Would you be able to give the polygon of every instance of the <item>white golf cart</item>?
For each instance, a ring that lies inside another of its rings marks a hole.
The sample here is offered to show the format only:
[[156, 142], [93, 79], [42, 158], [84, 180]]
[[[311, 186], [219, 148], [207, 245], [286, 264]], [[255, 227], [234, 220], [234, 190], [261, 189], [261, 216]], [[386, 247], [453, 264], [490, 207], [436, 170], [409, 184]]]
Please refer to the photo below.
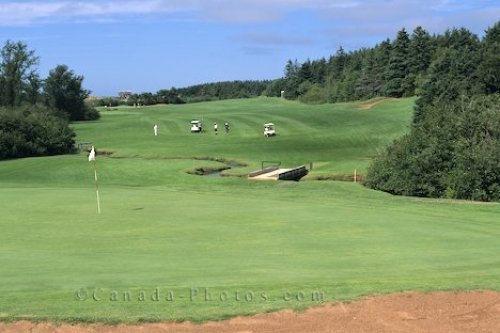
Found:
[[192, 121], [191, 122], [191, 130], [190, 128], [191, 133], [200, 133], [202, 130], [202, 122], [198, 120], [194, 120]]
[[264, 124], [264, 136], [267, 137], [275, 136], [276, 134], [275, 127], [273, 123], [268, 123]]

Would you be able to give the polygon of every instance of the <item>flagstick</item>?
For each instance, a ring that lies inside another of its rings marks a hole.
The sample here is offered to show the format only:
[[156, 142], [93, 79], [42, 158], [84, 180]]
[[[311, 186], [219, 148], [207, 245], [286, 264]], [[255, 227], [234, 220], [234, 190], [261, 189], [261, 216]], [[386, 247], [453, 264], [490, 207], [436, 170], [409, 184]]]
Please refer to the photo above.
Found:
[[96, 165], [96, 161], [94, 158], [93, 163], [94, 169], [95, 183], [96, 193], [97, 205], [97, 209], [99, 215], [101, 212], [100, 206], [100, 202], [98, 186], [97, 174]]

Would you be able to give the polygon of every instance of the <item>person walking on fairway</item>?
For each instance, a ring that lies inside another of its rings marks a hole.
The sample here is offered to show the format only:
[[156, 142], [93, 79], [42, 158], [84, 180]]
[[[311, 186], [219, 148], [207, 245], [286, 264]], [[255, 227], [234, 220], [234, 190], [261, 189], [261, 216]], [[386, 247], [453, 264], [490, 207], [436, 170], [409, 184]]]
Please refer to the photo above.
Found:
[[216, 136], [217, 134], [218, 130], [218, 126], [217, 123], [214, 123], [214, 132]]
[[227, 122], [225, 122], [224, 126], [226, 134], [227, 133], [229, 132], [229, 123]]
[[156, 136], [158, 135], [158, 126], [156, 123], [153, 127], [155, 137]]

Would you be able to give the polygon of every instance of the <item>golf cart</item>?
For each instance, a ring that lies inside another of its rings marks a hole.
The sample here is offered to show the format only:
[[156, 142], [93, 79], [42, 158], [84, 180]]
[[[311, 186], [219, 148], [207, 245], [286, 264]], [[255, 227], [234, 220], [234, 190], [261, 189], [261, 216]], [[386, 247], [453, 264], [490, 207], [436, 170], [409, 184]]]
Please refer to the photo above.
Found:
[[264, 136], [267, 137], [275, 136], [276, 134], [275, 128], [273, 123], [268, 123], [264, 124]]
[[201, 121], [197, 120], [193, 120], [192, 122], [191, 120], [191, 130], [190, 128], [191, 133], [200, 133], [202, 130], [202, 125]]

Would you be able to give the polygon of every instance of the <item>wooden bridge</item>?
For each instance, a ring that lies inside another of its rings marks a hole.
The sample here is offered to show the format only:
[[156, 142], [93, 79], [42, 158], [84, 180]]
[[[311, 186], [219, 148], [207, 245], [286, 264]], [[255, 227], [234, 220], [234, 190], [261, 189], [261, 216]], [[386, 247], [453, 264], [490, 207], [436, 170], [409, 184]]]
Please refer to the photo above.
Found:
[[297, 181], [309, 173], [305, 165], [304, 165], [293, 168], [280, 168], [275, 166], [262, 169], [257, 171], [251, 172], [248, 176], [249, 179], [262, 180], [292, 180]]

